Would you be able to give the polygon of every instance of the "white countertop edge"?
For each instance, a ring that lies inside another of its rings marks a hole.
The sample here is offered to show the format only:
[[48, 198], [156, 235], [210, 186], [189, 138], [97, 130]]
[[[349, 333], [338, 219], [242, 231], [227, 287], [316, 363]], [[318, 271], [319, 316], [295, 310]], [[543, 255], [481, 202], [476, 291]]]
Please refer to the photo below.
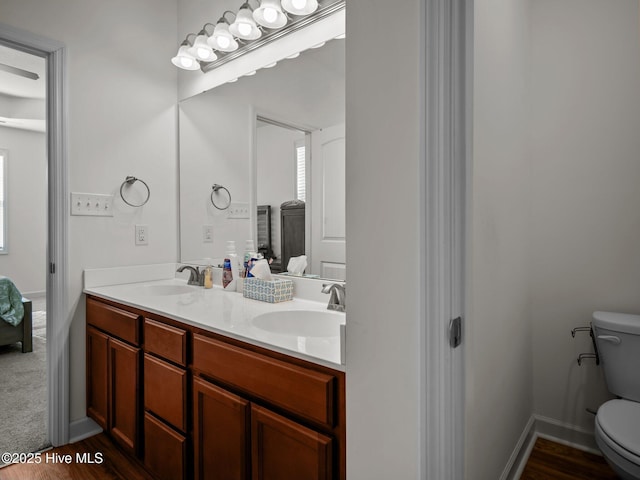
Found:
[[[192, 319], [179, 316], [160, 309], [155, 309], [147, 304], [143, 305], [103, 292], [101, 286], [90, 287], [85, 286], [83, 293], [115, 302], [127, 306], [141, 310], [180, 322], [207, 331], [280, 353], [342, 372], [346, 372], [346, 366], [340, 363], [336, 363], [323, 358], [317, 357], [245, 336], [237, 334], [228, 330], [201, 323]], [[318, 303], [310, 300], [302, 299], [298, 301]], [[128, 282], [142, 284], [147, 283], [147, 280], [139, 282]], [[120, 285], [122, 283], [103, 285], [106, 287], [113, 285]], [[231, 295], [241, 295], [232, 291]], [[167, 280], [165, 278], [156, 280]]]

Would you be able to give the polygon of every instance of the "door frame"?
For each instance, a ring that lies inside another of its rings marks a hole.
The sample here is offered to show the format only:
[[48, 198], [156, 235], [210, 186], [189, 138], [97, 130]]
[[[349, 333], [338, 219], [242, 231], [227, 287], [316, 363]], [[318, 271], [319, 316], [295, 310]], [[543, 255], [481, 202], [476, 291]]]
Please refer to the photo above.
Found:
[[[250, 198], [250, 236], [254, 241], [254, 245], [257, 245], [257, 224], [256, 215], [258, 202], [257, 201], [257, 188], [258, 180], [257, 176], [258, 154], [257, 122], [260, 121], [283, 128], [302, 132], [305, 136], [305, 171], [310, 172], [313, 153], [312, 150], [312, 133], [320, 128], [305, 124], [290, 121], [281, 117], [262, 110], [258, 108], [253, 107], [249, 109], [251, 117], [250, 142], [251, 159], [250, 168], [251, 185]], [[311, 222], [309, 212], [310, 208], [313, 208], [310, 200], [311, 190], [310, 175], [307, 175], [305, 188], [307, 199], [305, 203], [305, 251], [309, 266], [311, 263], [310, 240], [311, 236]], [[281, 267], [286, 268], [286, 264]]]
[[67, 164], [67, 103], [66, 48], [64, 44], [11, 26], [0, 23], [0, 44], [46, 59], [47, 91], [46, 103], [47, 115], [46, 141], [47, 145], [48, 193], [47, 276], [46, 286], [47, 306], [47, 379], [48, 401], [48, 438], [55, 447], [69, 442], [69, 337], [70, 317], [68, 307], [68, 215], [69, 208]]
[[[473, 2], [462, 0], [427, 0], [422, 2], [422, 82], [421, 123], [424, 127], [421, 143], [422, 171], [420, 192], [423, 215], [421, 226], [422, 260], [421, 281], [425, 293], [421, 299], [422, 328], [421, 357], [422, 372], [421, 379], [421, 442], [423, 446], [421, 458], [421, 479], [464, 479], [465, 372], [464, 368], [465, 256], [466, 248], [467, 174], [470, 164], [471, 144], [472, 43], [473, 39], [472, 24]], [[449, 344], [449, 323], [455, 317], [462, 317], [462, 343], [455, 349]]]

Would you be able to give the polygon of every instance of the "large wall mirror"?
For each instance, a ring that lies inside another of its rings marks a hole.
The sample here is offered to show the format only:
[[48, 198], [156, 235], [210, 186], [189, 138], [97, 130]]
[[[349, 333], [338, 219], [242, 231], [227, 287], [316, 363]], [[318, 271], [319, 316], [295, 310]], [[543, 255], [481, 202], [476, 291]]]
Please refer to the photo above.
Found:
[[[182, 263], [205, 264], [210, 257], [217, 265], [224, 256], [228, 240], [234, 240], [239, 256], [243, 253], [246, 240], [250, 239], [265, 256], [273, 259], [272, 270], [286, 272], [289, 257], [304, 254], [309, 258], [305, 275], [313, 277], [346, 280], [345, 251], [345, 57], [344, 40], [332, 40], [321, 47], [304, 51], [296, 58], [284, 60], [274, 66], [182, 101], [179, 110], [180, 154], [180, 229], [181, 259]], [[213, 185], [222, 185], [224, 189], [213, 190]]]

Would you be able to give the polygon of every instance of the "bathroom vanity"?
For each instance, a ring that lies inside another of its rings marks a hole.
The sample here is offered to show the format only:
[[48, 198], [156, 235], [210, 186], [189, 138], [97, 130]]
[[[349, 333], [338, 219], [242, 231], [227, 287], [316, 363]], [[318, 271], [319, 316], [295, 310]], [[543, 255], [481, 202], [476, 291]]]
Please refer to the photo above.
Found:
[[[159, 479], [195, 478], [200, 479], [345, 479], [345, 369], [333, 355], [335, 339], [314, 339], [323, 345], [316, 345], [312, 355], [305, 353], [306, 343], [313, 344], [313, 338], [279, 332], [261, 332], [251, 320], [261, 313], [290, 309], [305, 313], [313, 302], [293, 301], [286, 305], [272, 305], [243, 298], [239, 294], [185, 287], [184, 293], [173, 295], [138, 295], [134, 301], [130, 290], [146, 285], [87, 289], [87, 415], [93, 419], [124, 449], [140, 460]], [[162, 282], [154, 287], [158, 291], [181, 287], [175, 282]]]

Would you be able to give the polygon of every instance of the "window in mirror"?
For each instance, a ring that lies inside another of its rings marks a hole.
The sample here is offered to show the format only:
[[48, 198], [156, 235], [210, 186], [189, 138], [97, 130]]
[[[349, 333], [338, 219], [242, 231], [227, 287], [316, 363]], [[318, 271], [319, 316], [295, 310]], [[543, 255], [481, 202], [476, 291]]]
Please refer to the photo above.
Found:
[[306, 148], [304, 140], [299, 140], [295, 142], [296, 180], [296, 199], [302, 201], [306, 201]]

